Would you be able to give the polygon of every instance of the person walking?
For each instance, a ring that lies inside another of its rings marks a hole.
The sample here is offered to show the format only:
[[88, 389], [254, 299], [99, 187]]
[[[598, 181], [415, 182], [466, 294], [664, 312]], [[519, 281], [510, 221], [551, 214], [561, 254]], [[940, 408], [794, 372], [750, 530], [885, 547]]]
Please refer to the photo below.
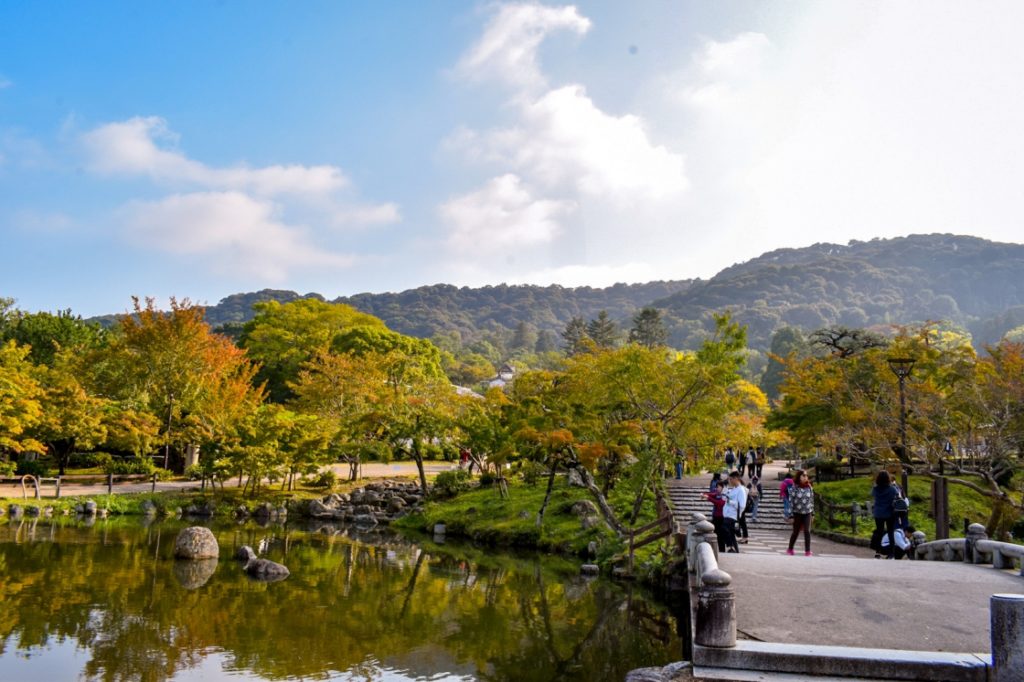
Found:
[[884, 470], [880, 470], [876, 477], [875, 483], [871, 490], [873, 505], [872, 511], [875, 522], [875, 529], [872, 539], [872, 546], [882, 548], [881, 540], [883, 533], [887, 536], [887, 559], [894, 559], [896, 543], [894, 536], [895, 530], [895, 519], [894, 503], [899, 497], [898, 488], [892, 484], [889, 473]]
[[737, 470], [729, 474], [728, 483], [722, 495], [726, 501], [723, 510], [723, 527], [726, 538], [727, 551], [739, 552], [736, 532], [740, 518], [746, 506], [747, 493], [746, 488], [741, 485], [741, 476]]
[[812, 556], [810, 545], [810, 531], [814, 507], [813, 489], [806, 473], [802, 470], [796, 470], [793, 480], [793, 486], [788, 492], [788, 496], [791, 506], [793, 521], [793, 529], [789, 540], [788, 555], [793, 555], [795, 543], [802, 529], [804, 536], [805, 556]]
[[731, 446], [727, 446], [725, 452], [724, 459], [727, 470], [727, 472], [731, 473], [735, 467], [736, 463], [736, 456]]
[[675, 450], [675, 476], [676, 480], [682, 480], [684, 469], [684, 453], [678, 446]]
[[758, 520], [758, 513], [760, 500], [763, 493], [763, 488], [761, 483], [759, 477], [755, 475], [748, 486], [748, 494], [750, 501], [749, 506], [751, 507], [750, 512], [751, 521], [756, 523]]
[[759, 446], [756, 450], [756, 470], [755, 474], [758, 479], [762, 478], [763, 468], [766, 462], [766, 452], [763, 446]]
[[[746, 469], [746, 474], [747, 478], [753, 478], [756, 474], [756, 452], [753, 446], [749, 446], [745, 457]], [[741, 471], [742, 473], [742, 466]]]

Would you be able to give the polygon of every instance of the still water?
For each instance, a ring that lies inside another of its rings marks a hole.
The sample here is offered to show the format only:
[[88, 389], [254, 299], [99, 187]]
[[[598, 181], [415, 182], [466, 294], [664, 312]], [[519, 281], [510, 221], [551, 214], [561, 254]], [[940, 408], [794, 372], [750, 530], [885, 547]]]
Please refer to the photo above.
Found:
[[[414, 541], [389, 533], [362, 535], [330, 526], [313, 529], [258, 525], [212, 526], [220, 544], [221, 561], [198, 572], [172, 558], [173, 540], [183, 523], [111, 519], [89, 527], [60, 520], [0, 520], [0, 678], [3, 682], [247, 680], [445, 681], [622, 680], [629, 669], [678, 660], [682, 646], [669, 612], [635, 588], [579, 577], [576, 565], [558, 558], [514, 555], [468, 546]], [[250, 580], [231, 557], [243, 543], [290, 568], [291, 577], [270, 585]]]

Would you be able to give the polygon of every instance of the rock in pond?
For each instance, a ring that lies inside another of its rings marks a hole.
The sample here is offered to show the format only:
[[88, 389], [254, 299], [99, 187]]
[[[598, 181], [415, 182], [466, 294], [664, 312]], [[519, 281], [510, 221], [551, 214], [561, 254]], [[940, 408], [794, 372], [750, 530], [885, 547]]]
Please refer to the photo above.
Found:
[[190, 527], [182, 530], [178, 535], [175, 541], [174, 554], [175, 558], [193, 560], [217, 558], [219, 554], [219, 547], [216, 539], [211, 531], [204, 527]]
[[580, 566], [580, 571], [582, 575], [590, 576], [594, 576], [599, 575], [600, 571], [598, 564], [584, 564]]
[[94, 516], [97, 512], [98, 506], [96, 502], [92, 500], [87, 500], [84, 504], [82, 508], [82, 513], [89, 516]]
[[267, 582], [273, 582], [285, 579], [290, 575], [289, 569], [284, 565], [265, 559], [258, 558], [252, 548], [246, 545], [239, 548], [235, 555], [238, 560], [244, 562], [243, 569], [251, 578]]
[[157, 508], [154, 502], [148, 500], [144, 500], [140, 506], [140, 510], [144, 515], [149, 516], [155, 516], [157, 513]]

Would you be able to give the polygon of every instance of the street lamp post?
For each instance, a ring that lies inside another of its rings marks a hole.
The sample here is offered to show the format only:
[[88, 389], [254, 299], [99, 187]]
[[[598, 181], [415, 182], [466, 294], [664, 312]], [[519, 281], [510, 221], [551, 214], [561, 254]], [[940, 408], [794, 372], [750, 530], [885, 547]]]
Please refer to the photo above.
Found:
[[910, 459], [906, 438], [906, 417], [905, 380], [910, 374], [915, 363], [915, 359], [903, 357], [888, 358], [888, 363], [892, 372], [897, 376], [899, 384], [900, 412], [900, 437], [901, 451], [903, 462], [901, 481], [905, 495], [909, 495], [908, 484], [908, 466]]

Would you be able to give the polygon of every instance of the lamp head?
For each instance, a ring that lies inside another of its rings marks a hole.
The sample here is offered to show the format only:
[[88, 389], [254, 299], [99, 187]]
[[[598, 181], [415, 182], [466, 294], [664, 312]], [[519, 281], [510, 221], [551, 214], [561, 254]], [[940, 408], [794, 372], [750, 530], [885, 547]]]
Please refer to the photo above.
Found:
[[889, 358], [888, 363], [892, 372], [899, 378], [903, 379], [909, 376], [916, 361], [912, 358], [902, 357], [898, 357], [894, 358]]

